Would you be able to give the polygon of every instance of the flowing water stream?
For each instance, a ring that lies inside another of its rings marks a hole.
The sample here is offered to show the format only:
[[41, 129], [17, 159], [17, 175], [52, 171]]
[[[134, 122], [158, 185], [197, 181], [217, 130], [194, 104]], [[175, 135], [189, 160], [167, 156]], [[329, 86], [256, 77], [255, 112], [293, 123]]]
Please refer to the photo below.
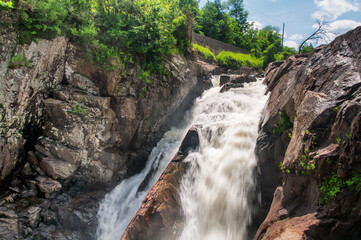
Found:
[[[177, 151], [185, 134], [192, 125], [199, 125], [200, 145], [199, 152], [190, 154], [186, 159], [191, 162], [191, 168], [183, 178], [181, 189], [181, 200], [186, 219], [183, 231], [179, 240], [234, 240], [247, 239], [247, 227], [250, 223], [252, 217], [254, 201], [258, 201], [255, 195], [255, 182], [253, 173], [257, 165], [257, 161], [254, 152], [260, 115], [267, 99], [264, 94], [265, 88], [260, 81], [248, 84], [243, 88], [233, 89], [220, 94], [219, 79], [214, 78], [213, 82], [216, 86], [205, 92], [196, 102], [185, 118], [184, 128], [174, 129], [166, 133], [163, 138], [153, 150], [149, 158], [145, 169], [140, 173], [124, 181], [105, 197], [98, 212], [98, 223], [97, 236], [98, 240], [119, 240], [128, 224], [139, 208], [143, 200]], [[145, 187], [142, 183], [146, 178], [150, 180]]]

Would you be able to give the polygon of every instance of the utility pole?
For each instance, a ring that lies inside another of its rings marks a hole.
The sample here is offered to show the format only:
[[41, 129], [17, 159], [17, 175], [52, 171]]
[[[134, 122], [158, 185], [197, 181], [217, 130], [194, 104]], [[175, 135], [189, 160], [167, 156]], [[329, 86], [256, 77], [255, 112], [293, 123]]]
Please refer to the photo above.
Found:
[[282, 37], [282, 51], [283, 51], [284, 37], [284, 36], [285, 22], [284, 24], [283, 22], [283, 26]]

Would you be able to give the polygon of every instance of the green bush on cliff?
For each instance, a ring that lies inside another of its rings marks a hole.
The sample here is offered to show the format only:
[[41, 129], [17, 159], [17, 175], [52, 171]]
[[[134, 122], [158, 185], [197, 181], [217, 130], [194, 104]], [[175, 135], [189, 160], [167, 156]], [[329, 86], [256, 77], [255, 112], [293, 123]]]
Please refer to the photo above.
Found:
[[12, 57], [9, 62], [9, 68], [14, 69], [20, 68], [23, 67], [31, 67], [31, 65], [29, 61], [27, 60], [26, 59], [23, 55], [16, 55]]
[[251, 55], [246, 54], [223, 51], [217, 55], [217, 60], [220, 65], [229, 68], [238, 68], [243, 66], [250, 67], [251, 67], [258, 70], [262, 69], [263, 63], [263, 59], [261, 58], [257, 58]]
[[330, 176], [326, 178], [321, 182], [320, 187], [320, 191], [321, 195], [319, 201], [320, 205], [325, 205], [329, 203], [332, 199], [336, 197], [336, 195], [340, 192], [343, 187], [352, 191], [361, 191], [361, 171], [360, 169], [354, 173], [351, 177], [346, 180], [339, 179], [336, 173], [334, 173]]
[[[29, 42], [38, 38], [51, 38], [61, 35], [65, 35], [72, 41], [77, 43], [85, 48], [93, 61], [101, 65], [119, 63], [123, 66], [128, 63], [140, 65], [145, 71], [149, 70], [157, 73], [161, 72], [161, 66], [164, 59], [176, 52], [184, 53], [189, 44], [186, 33], [188, 28], [185, 15], [181, 10], [179, 0], [133, 0], [113, 1], [91, 0], [44, 0], [40, 1], [34, 0], [22, 0], [18, 10], [21, 11], [21, 18], [18, 24], [19, 37], [22, 42]], [[183, 3], [182, 8], [186, 9]]]
[[320, 190], [321, 196], [319, 201], [320, 205], [324, 205], [329, 203], [332, 199], [336, 197], [336, 196], [341, 190], [341, 188], [345, 186], [345, 185], [344, 181], [338, 178], [336, 172], [329, 177], [324, 179], [325, 180], [321, 183]]
[[197, 44], [192, 44], [192, 48], [202, 55], [206, 61], [212, 62], [216, 62], [216, 58], [214, 54], [209, 48], [201, 46]]

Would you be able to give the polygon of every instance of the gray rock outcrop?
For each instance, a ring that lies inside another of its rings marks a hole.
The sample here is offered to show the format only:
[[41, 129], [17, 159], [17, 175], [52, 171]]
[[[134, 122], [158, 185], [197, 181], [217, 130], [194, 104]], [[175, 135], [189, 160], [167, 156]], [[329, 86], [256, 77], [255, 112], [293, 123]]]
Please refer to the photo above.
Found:
[[[361, 229], [359, 224], [361, 215], [361, 197], [359, 191], [345, 184], [331, 197], [327, 197], [332, 189], [321, 190], [321, 186], [325, 186], [331, 177], [342, 183], [347, 181], [356, 176], [361, 169], [360, 146], [361, 102], [361, 45], [359, 40], [361, 36], [361, 26], [344, 35], [337, 37], [330, 45], [318, 47], [313, 53], [306, 55], [291, 56], [283, 63], [278, 62], [270, 65], [265, 75], [265, 81], [271, 94], [267, 108], [262, 117], [261, 130], [257, 145], [257, 151], [260, 162], [260, 180], [263, 202], [262, 209], [270, 209], [266, 218], [259, 229], [255, 239], [358, 239], [361, 234]], [[329, 186], [338, 186], [335, 182]], [[275, 189], [274, 196], [271, 194]], [[281, 186], [281, 176], [283, 181]]]

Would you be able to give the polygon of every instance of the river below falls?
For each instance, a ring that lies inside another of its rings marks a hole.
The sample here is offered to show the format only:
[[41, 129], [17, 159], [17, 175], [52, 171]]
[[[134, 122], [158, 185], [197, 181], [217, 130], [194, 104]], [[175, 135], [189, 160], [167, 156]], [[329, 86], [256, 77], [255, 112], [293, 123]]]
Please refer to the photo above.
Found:
[[[185, 216], [184, 228], [178, 240], [239, 240], [248, 238], [247, 230], [260, 199], [256, 192], [256, 185], [254, 173], [257, 167], [257, 161], [255, 151], [259, 119], [266, 102], [265, 87], [260, 81], [246, 84], [244, 88], [236, 88], [220, 94], [219, 80], [216, 76], [212, 81], [215, 86], [205, 92], [196, 100], [192, 109], [186, 113], [181, 127], [167, 132], [154, 149], [148, 159], [145, 169], [140, 173], [128, 179], [122, 181], [112, 192], [108, 193], [102, 201], [98, 213], [98, 219], [97, 240], [119, 240], [123, 234], [127, 226], [138, 210], [144, 198], [156, 182], [167, 165], [177, 152], [180, 145], [189, 128], [194, 125], [200, 126], [198, 131], [200, 140], [200, 146], [198, 151], [190, 154], [185, 161], [191, 161], [191, 167], [183, 177], [180, 192], [182, 206]], [[146, 184], [142, 183], [145, 179], [149, 180]]]

